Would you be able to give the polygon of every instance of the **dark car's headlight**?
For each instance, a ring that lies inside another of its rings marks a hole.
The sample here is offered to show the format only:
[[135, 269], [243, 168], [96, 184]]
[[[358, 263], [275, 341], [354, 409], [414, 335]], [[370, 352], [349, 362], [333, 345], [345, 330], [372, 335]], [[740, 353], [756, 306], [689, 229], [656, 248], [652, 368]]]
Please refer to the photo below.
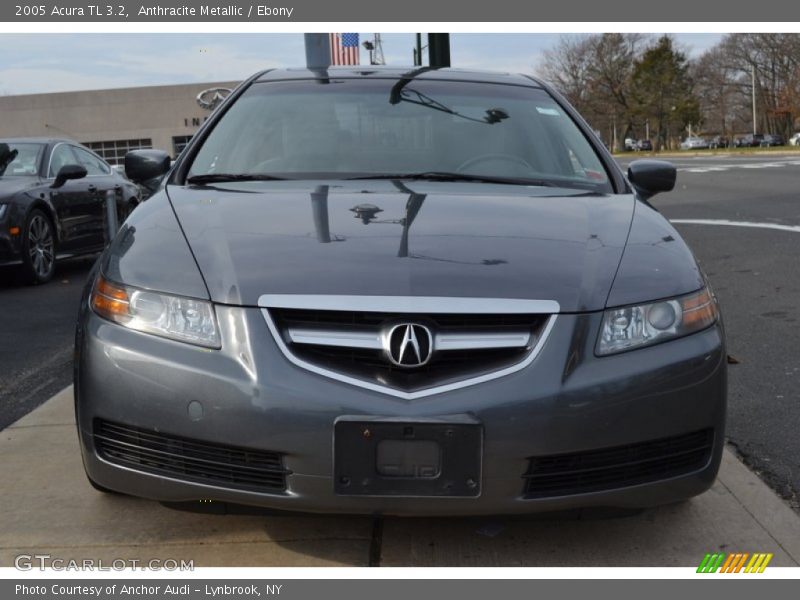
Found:
[[220, 348], [220, 338], [213, 306], [209, 301], [154, 292], [109, 282], [100, 276], [95, 283], [90, 302], [93, 309], [100, 316], [131, 329], [209, 348]]
[[598, 355], [608, 355], [631, 349], [654, 344], [662, 341], [687, 335], [708, 327], [718, 319], [718, 308], [716, 300], [707, 287], [700, 291], [687, 295], [647, 304], [609, 309], [605, 311], [596, 351]]
[[5, 216], [7, 209], [7, 204], [0, 203], [0, 221], [2, 221]]

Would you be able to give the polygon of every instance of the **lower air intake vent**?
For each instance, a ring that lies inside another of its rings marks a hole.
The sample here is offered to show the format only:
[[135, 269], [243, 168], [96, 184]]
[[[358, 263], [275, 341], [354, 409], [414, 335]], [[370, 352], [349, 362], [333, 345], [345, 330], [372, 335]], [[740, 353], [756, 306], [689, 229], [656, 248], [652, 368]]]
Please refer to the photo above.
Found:
[[117, 424], [97, 419], [94, 423], [94, 438], [96, 447], [101, 457], [110, 462], [134, 469], [184, 480], [231, 488], [271, 493], [286, 491], [286, 471], [283, 466], [283, 455], [278, 453], [203, 442], [135, 427]]
[[685, 435], [599, 450], [530, 458], [528, 470], [524, 475], [525, 480], [524, 497], [531, 499], [563, 496], [607, 490], [652, 482], [686, 474], [703, 468], [710, 460], [714, 437], [712, 428]]

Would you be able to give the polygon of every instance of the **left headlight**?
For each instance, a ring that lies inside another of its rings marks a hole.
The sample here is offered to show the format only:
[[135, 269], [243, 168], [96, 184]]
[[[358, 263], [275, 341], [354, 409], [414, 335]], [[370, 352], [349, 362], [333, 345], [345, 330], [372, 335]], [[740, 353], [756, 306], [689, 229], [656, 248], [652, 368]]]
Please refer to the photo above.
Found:
[[596, 351], [600, 356], [613, 354], [634, 348], [646, 346], [670, 339], [684, 336], [704, 329], [715, 323], [719, 316], [717, 302], [707, 287], [697, 292], [676, 298], [640, 305], [609, 309], [605, 311]]
[[90, 302], [93, 309], [100, 316], [131, 329], [209, 348], [220, 348], [220, 339], [213, 306], [210, 302], [198, 299], [169, 295], [112, 283], [99, 276], [92, 291]]
[[0, 203], [0, 221], [2, 221], [5, 216], [7, 209], [7, 204]]

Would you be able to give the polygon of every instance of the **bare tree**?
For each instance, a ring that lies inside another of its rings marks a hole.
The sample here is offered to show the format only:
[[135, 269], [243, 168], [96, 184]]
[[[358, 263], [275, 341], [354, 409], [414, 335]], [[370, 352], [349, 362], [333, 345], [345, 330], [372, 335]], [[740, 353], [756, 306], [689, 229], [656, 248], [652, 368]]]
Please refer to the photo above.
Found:
[[738, 122], [742, 125], [751, 123], [752, 78], [755, 74], [755, 90], [758, 119], [755, 127], [765, 133], [790, 134], [800, 113], [800, 35], [793, 33], [745, 33], [727, 35], [717, 47], [723, 54], [728, 68], [737, 72], [735, 89], [738, 93]]
[[552, 50], [546, 51], [539, 73], [554, 85], [584, 116], [596, 129], [600, 130], [610, 143], [619, 149], [625, 136], [632, 132], [635, 126], [631, 103], [631, 93], [630, 84], [634, 62], [639, 54], [645, 40], [643, 35], [630, 33], [609, 33], [585, 36], [563, 36]]

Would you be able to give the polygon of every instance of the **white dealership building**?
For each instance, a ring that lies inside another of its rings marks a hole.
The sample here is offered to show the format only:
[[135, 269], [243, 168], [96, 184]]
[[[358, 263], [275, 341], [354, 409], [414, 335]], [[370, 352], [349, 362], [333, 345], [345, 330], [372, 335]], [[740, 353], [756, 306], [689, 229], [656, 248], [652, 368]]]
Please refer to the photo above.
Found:
[[168, 151], [173, 157], [178, 154], [210, 113], [198, 104], [197, 97], [204, 90], [218, 88], [233, 89], [239, 83], [227, 81], [206, 83], [21, 95], [0, 96], [0, 138], [37, 136], [74, 139], [89, 147], [112, 164], [121, 164], [125, 155], [129, 150], [141, 148], [158, 148]]

